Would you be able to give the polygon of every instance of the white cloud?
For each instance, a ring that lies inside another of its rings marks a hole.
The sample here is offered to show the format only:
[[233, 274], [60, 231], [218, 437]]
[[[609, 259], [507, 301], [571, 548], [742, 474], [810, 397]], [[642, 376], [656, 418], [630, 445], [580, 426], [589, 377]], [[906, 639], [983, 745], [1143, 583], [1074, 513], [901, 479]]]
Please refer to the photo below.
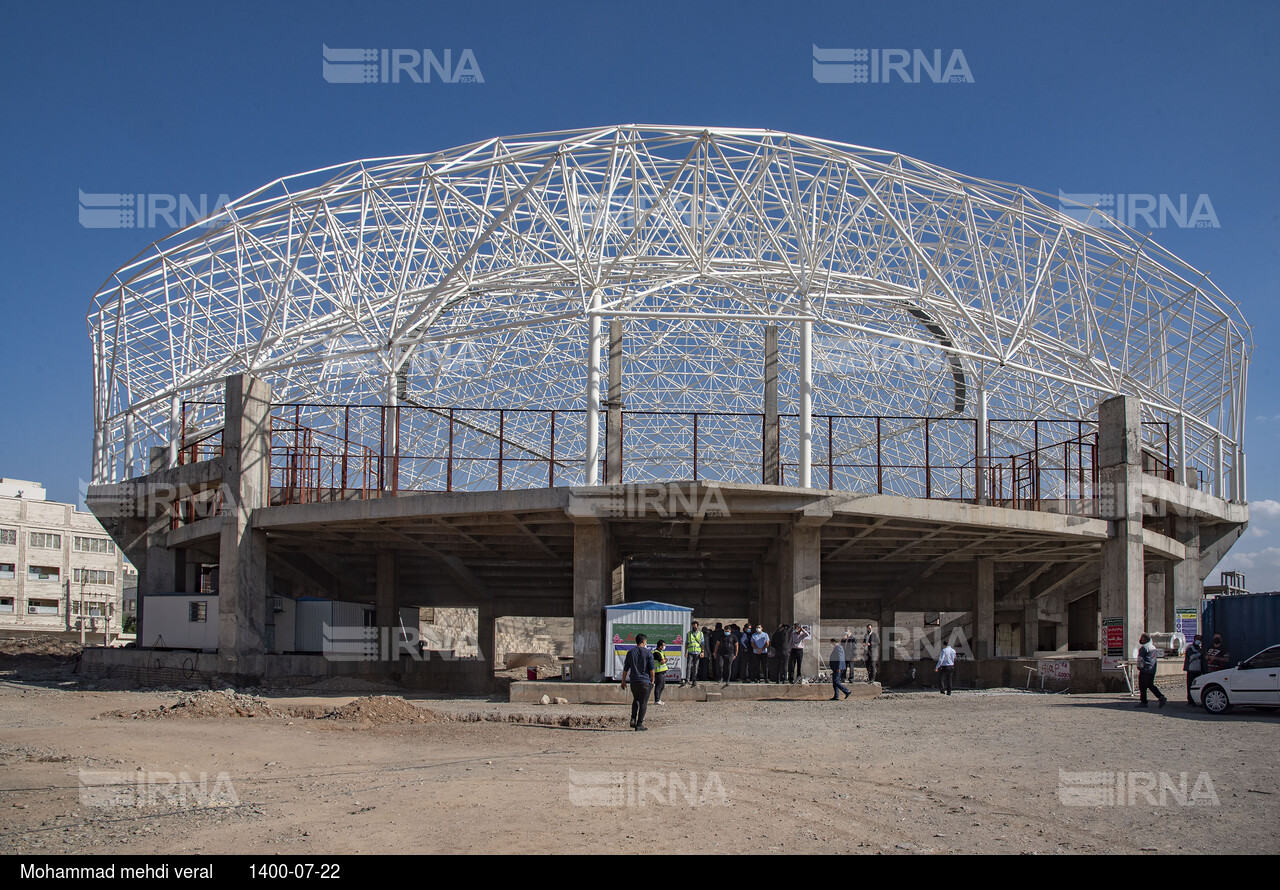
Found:
[[1268, 499], [1249, 501], [1250, 517], [1251, 521], [1257, 519], [1275, 519], [1280, 518], [1280, 501]]
[[[1246, 574], [1248, 589], [1255, 593], [1280, 591], [1280, 547], [1273, 546], [1251, 553], [1237, 552], [1233, 550], [1224, 558], [1217, 568], [1221, 571], [1238, 571]], [[1212, 584], [1217, 582], [1212, 574], [1206, 582]]]

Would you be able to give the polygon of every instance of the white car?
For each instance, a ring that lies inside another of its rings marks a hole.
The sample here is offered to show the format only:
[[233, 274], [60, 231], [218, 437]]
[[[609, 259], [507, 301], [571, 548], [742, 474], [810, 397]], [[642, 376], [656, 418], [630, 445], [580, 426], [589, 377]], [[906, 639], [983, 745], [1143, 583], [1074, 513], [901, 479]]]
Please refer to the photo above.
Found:
[[1198, 698], [1207, 711], [1214, 714], [1224, 714], [1236, 705], [1266, 708], [1280, 708], [1280, 645], [1274, 645], [1260, 652], [1231, 668], [1201, 675], [1194, 681], [1190, 691], [1193, 699]]

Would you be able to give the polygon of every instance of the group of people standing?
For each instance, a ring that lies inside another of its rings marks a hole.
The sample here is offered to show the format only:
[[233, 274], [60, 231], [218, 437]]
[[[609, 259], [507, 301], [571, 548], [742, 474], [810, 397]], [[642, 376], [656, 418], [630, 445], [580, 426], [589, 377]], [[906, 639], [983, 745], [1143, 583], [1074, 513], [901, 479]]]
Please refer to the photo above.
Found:
[[[781, 623], [773, 633], [766, 632], [762, 623], [745, 625], [716, 623], [713, 629], [700, 627], [698, 621], [693, 621], [686, 647], [688, 661], [685, 675], [689, 684], [695, 686], [701, 681], [717, 682], [726, 685], [733, 682], [751, 682], [796, 683], [817, 669], [816, 663], [806, 667], [807, 646], [812, 639], [812, 628], [807, 625]], [[874, 682], [880, 651], [879, 639], [873, 625], [868, 625], [861, 639], [863, 658], [868, 674], [867, 682]], [[846, 629], [841, 645], [840, 679], [850, 679], [852, 671], [851, 663], [858, 640], [850, 629]]]

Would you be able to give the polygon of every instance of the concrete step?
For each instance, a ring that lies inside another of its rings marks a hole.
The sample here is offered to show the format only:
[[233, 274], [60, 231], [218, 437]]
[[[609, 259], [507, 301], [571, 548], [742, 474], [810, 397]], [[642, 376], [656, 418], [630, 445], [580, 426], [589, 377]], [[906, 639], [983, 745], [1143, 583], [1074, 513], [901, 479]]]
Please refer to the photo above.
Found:
[[[663, 701], [682, 701], [819, 700], [831, 698], [833, 688], [830, 683], [796, 684], [761, 683], [734, 683], [724, 686], [717, 683], [701, 683], [696, 687], [667, 686], [663, 693]], [[552, 681], [526, 681], [513, 681], [510, 690], [510, 702], [537, 703], [544, 694], [553, 700], [558, 697], [567, 699], [570, 703], [594, 703], [629, 704], [632, 699], [629, 689], [623, 689], [619, 683], [591, 683]], [[881, 695], [880, 683], [855, 683], [845, 684], [851, 691], [850, 698], [873, 698]]]

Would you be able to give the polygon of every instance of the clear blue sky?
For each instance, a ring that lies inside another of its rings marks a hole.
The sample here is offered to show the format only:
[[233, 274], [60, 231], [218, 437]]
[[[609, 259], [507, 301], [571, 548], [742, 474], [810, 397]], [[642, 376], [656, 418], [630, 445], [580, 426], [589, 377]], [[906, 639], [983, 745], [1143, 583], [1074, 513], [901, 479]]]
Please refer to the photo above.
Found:
[[[964, 173], [1019, 183], [1044, 191], [1209, 195], [1221, 228], [1159, 228], [1154, 239], [1203, 271], [1240, 304], [1257, 342], [1250, 378], [1247, 444], [1255, 525], [1222, 567], [1247, 570], [1253, 590], [1280, 589], [1280, 350], [1275, 349], [1280, 278], [1280, 5], [1273, 2], [1026, 2], [972, 3], [550, 2], [70, 3], [8, 4], [0, 52], [4, 213], [0, 215], [0, 299], [6, 337], [0, 360], [0, 475], [43, 481], [54, 499], [76, 500], [78, 479], [88, 477], [91, 436], [90, 354], [84, 318], [92, 295], [109, 274], [169, 229], [87, 229], [78, 223], [78, 191], [238, 196], [274, 178], [356, 158], [437, 150], [489, 136], [628, 122], [768, 127], [902, 152]], [[331, 85], [321, 77], [321, 46], [473, 49], [484, 84]], [[963, 50], [973, 84], [821, 84], [812, 78], [811, 46]]]

